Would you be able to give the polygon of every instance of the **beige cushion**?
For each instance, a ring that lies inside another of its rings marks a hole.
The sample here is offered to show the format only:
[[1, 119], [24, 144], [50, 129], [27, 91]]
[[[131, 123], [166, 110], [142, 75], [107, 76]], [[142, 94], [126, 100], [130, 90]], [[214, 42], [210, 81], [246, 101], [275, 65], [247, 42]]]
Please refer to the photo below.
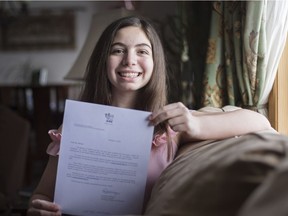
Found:
[[229, 105], [227, 105], [221, 108], [215, 107], [203, 107], [198, 110], [198, 111], [203, 112], [225, 112], [234, 111], [239, 109], [243, 109], [240, 107]]
[[[237, 138], [231, 138], [220, 141], [212, 141], [199, 142], [194, 145], [189, 145], [185, 150], [180, 153], [172, 164], [164, 170], [153, 190], [151, 198], [146, 208], [145, 215], [177, 215], [210, 216], [214, 215], [227, 216], [236, 215], [246, 201], [257, 188], [265, 182], [267, 176], [271, 175], [277, 167], [286, 161], [287, 163], [288, 138], [277, 134], [269, 133], [253, 133]], [[287, 188], [287, 181], [281, 186]], [[252, 216], [249, 212], [245, 216]]]

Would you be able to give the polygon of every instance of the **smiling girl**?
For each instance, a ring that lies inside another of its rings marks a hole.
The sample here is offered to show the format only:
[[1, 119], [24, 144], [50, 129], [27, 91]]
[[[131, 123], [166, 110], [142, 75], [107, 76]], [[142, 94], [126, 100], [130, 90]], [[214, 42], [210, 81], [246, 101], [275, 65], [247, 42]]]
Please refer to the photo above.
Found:
[[[219, 113], [201, 113], [194, 110], [190, 110], [180, 102], [167, 105], [167, 76], [164, 52], [160, 39], [155, 29], [150, 22], [143, 18], [133, 16], [120, 19], [109, 25], [102, 34], [94, 49], [88, 64], [85, 79], [85, 85], [81, 97], [81, 101], [152, 112], [149, 121], [155, 126], [153, 143], [149, 143], [151, 150], [148, 172], [144, 207], [148, 201], [153, 186], [162, 172], [174, 159], [178, 146], [199, 140], [214, 139], [221, 139], [271, 128], [268, 120], [263, 116], [255, 112], [243, 109], [239, 109], [235, 111]], [[27, 215], [61, 215], [61, 207], [53, 202], [58, 157], [61, 135], [61, 127], [57, 130], [50, 130], [49, 134], [53, 142], [48, 147], [47, 152], [50, 156], [49, 161], [41, 179], [31, 198]]]

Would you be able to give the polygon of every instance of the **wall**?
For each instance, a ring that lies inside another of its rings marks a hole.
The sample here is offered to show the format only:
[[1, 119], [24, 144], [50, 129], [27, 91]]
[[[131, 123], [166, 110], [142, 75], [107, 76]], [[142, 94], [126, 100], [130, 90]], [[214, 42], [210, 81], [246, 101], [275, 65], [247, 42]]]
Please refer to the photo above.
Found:
[[[37, 68], [46, 68], [48, 71], [48, 83], [58, 83], [64, 82], [63, 77], [67, 74], [73, 63], [76, 59], [85, 41], [90, 24], [91, 18], [94, 13], [112, 8], [116, 8], [125, 4], [120, 1], [112, 2], [114, 1], [58, 1], [28, 1], [29, 7], [32, 11], [41, 8], [67, 8], [71, 7], [75, 9], [76, 22], [75, 25], [76, 45], [74, 50], [54, 50], [32, 51], [18, 51], [16, 52], [0, 51], [0, 84], [17, 83], [27, 80], [30, 70]], [[141, 11], [140, 13], [153, 19], [159, 20], [163, 20], [167, 14], [171, 14], [176, 13], [176, 2], [156, 2], [150, 1], [144, 2], [136, 2], [136, 7]]]

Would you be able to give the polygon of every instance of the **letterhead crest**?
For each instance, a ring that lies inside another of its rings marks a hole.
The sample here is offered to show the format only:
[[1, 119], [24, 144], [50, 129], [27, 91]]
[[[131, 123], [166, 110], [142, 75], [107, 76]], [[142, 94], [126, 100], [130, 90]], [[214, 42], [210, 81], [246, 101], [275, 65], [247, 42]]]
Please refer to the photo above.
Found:
[[105, 113], [106, 123], [112, 124], [113, 123], [114, 115], [110, 113]]

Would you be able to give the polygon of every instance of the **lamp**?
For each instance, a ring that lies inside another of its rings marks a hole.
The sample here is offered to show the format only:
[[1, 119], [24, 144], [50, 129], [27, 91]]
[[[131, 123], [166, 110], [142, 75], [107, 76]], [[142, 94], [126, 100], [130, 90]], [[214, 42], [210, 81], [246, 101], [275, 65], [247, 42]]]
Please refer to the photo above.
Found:
[[119, 18], [135, 14], [137, 12], [130, 10], [128, 10], [124, 8], [118, 8], [120, 9], [116, 9], [110, 10], [96, 14], [92, 17], [91, 26], [90, 24], [90, 29], [86, 38], [86, 40], [76, 60], [68, 73], [64, 78], [64, 79], [69, 80], [83, 80], [85, 73], [86, 67], [93, 50], [100, 36], [106, 27], [111, 23]]

